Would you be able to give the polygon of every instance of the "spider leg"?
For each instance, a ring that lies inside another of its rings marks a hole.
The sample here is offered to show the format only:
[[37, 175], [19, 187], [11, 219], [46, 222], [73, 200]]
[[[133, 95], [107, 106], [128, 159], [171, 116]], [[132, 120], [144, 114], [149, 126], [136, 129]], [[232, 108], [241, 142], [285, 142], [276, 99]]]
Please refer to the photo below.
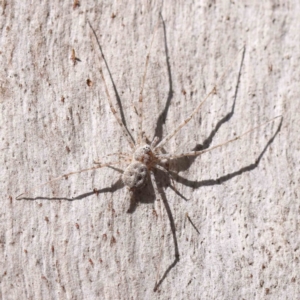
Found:
[[[105, 93], [106, 93], [110, 108], [122, 131], [122, 132], [127, 140], [132, 150], [135, 146], [135, 143], [133, 139], [130, 135], [122, 121], [117, 114], [117, 113], [113, 105], [108, 89], [103, 73], [102, 68], [100, 68], [100, 71], [101, 77], [105, 87]], [[91, 29], [96, 40], [98, 41], [96, 34], [90, 22], [88, 20], [88, 23]], [[101, 49], [101, 56], [105, 61], [103, 54]]]
[[99, 165], [94, 167], [83, 169], [82, 170], [68, 173], [55, 178], [44, 183], [36, 186], [31, 189], [27, 190], [16, 197], [16, 200], [21, 200], [20, 197], [21, 196], [29, 193], [33, 191], [39, 187], [43, 186], [56, 181], [60, 180], [64, 178], [66, 179], [70, 176], [76, 174], [98, 169], [104, 167], [108, 167], [115, 164], [119, 164], [120, 162], [118, 161], [116, 162], [112, 162], [103, 164], [99, 164]]
[[111, 111], [112, 112], [120, 127], [123, 133], [127, 140], [127, 141], [132, 149], [134, 149], [135, 145], [134, 141], [132, 139], [127, 131], [127, 129], [126, 128], [117, 114], [117, 113], [113, 105], [108, 89], [104, 76], [102, 69], [101, 67], [100, 70], [101, 77], [105, 87], [105, 90], [109, 104]]
[[156, 32], [159, 26], [159, 24], [158, 23], [153, 33], [150, 45], [146, 58], [146, 60], [144, 72], [142, 79], [141, 89], [140, 89], [138, 105], [138, 131], [137, 144], [139, 145], [142, 143], [143, 139], [143, 130], [142, 126], [143, 120], [143, 94], [144, 86], [146, 78], [147, 70], [149, 62], [150, 54], [154, 38]]
[[112, 153], [105, 155], [108, 156], [112, 156], [117, 155], [121, 157], [130, 157], [130, 154], [121, 152], [115, 152], [117, 153]]
[[223, 146], [239, 139], [245, 135], [246, 135], [252, 132], [260, 127], [267, 125], [267, 124], [272, 122], [276, 119], [279, 118], [283, 118], [281, 117], [283, 116], [279, 115], [266, 122], [255, 127], [250, 129], [249, 130], [234, 138], [222, 143], [207, 149], [199, 151], [195, 151], [184, 153], [179, 154], [171, 155], [166, 154], [158, 155], [158, 158], [162, 158], [175, 159], [183, 157], [192, 156], [198, 156], [207, 152], [209, 152], [215, 149]]
[[[225, 76], [228, 72], [231, 67], [232, 67], [233, 63], [236, 59], [236, 57], [229, 65], [224, 72], [220, 78], [219, 78], [217, 83], [213, 88], [198, 105], [186, 119], [176, 128], [169, 134], [164, 138], [156, 145], [155, 149], [161, 148], [164, 145], [174, 136], [179, 132], [181, 128], [185, 126], [194, 116], [200, 109], [201, 107], [205, 102], [211, 95], [216, 93], [217, 86], [222, 82]], [[245, 46], [239, 51], [243, 50], [243, 53], [242, 60], [245, 52]]]
[[[125, 158], [127, 162], [129, 159], [130, 161], [130, 157], [131, 158], [129, 154], [120, 152], [121, 153], [117, 153], [117, 152], [115, 153], [107, 154], [106, 156], [102, 158], [102, 160], [106, 157], [110, 156], [114, 156], [115, 155], [119, 157], [120, 158]], [[95, 160], [92, 162], [95, 164], [102, 164], [102, 162], [99, 162]]]
[[156, 136], [155, 136], [151, 143], [150, 147], [152, 148], [150, 149], [154, 149], [156, 146], [159, 140], [160, 139]]

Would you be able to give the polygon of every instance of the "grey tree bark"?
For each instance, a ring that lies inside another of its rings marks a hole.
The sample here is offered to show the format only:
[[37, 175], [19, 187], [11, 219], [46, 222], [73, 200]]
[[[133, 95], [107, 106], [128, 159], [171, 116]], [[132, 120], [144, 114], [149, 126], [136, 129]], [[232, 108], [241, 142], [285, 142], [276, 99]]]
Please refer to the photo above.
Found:
[[[0, 229], [0, 294], [2, 299], [298, 299], [300, 294], [299, 261], [300, 254], [299, 215], [300, 152], [299, 147], [300, 88], [299, 84], [300, 34], [299, 1], [146, 1], [127, 3], [104, 1], [74, 1], [2, 1], [1, 12], [0, 128], [1, 188]], [[241, 139], [196, 158], [182, 158], [169, 163], [174, 179], [161, 172], [154, 173], [160, 192], [156, 197], [150, 182], [138, 196], [139, 203], [127, 213], [130, 203], [117, 169], [106, 168], [71, 176], [55, 183], [39, 186], [53, 177], [93, 166], [93, 160], [109, 161], [116, 158], [105, 155], [115, 152], [129, 152], [129, 148], [110, 110], [99, 71], [102, 66], [114, 104], [132, 136], [136, 137], [137, 120], [136, 107], [149, 44], [157, 24], [144, 91], [144, 130], [150, 141], [155, 135], [162, 137], [171, 132], [197, 105], [225, 71], [225, 78], [191, 121], [164, 148], [169, 153], [177, 153], [214, 146], [257, 126], [278, 115], [283, 117], [246, 135]], [[95, 30], [109, 69], [105, 66], [88, 21]], [[19, 200], [16, 195], [33, 188]], [[240, 50], [245, 44], [246, 48], [244, 57]]]

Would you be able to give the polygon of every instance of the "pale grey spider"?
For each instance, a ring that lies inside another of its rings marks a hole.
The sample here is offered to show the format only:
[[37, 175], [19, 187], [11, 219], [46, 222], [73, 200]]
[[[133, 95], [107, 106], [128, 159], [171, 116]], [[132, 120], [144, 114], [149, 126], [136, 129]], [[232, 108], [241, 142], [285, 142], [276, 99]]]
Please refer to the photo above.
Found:
[[[132, 153], [113, 153], [108, 156], [116, 155], [119, 156], [119, 160], [113, 162], [103, 163], [95, 161], [96, 166], [78, 171], [68, 173], [53, 179], [39, 186], [45, 185], [61, 179], [69, 177], [71, 175], [98, 169], [105, 167], [109, 167], [126, 161], [128, 164], [122, 175], [122, 179], [129, 192], [132, 201], [136, 191], [142, 189], [145, 185], [150, 175], [156, 198], [158, 195], [158, 188], [153, 173], [153, 169], [158, 169], [163, 171], [169, 173], [165, 166], [166, 161], [183, 157], [191, 156], [195, 157], [212, 150], [223, 146], [234, 141], [264, 125], [273, 121], [280, 116], [278, 116], [245, 132], [238, 136], [217, 145], [204, 150], [198, 151], [185, 152], [180, 154], [166, 154], [161, 151], [162, 147], [180, 131], [196, 114], [204, 103], [212, 94], [216, 93], [217, 83], [192, 112], [189, 116], [182, 121], [174, 130], [160, 141], [156, 136], [150, 144], [147, 144], [143, 129], [143, 92], [150, 55], [150, 51], [158, 25], [154, 32], [146, 59], [145, 68], [142, 80], [137, 110], [138, 120], [138, 128], [136, 141], [130, 136], [125, 126], [119, 116], [112, 102], [104, 76], [101, 67], [100, 72], [104, 86], [110, 109], [131, 149]], [[19, 200], [21, 196], [33, 190], [34, 189], [30, 189], [16, 197]], [[89, 24], [97, 41], [97, 35], [89, 22]], [[219, 78], [223, 79], [227, 71]], [[102, 59], [104, 59], [102, 52]], [[242, 49], [245, 50], [244, 46]]]
[[[131, 153], [118, 152], [109, 154], [108, 156], [117, 155], [119, 160], [106, 163], [93, 161], [96, 166], [78, 171], [68, 173], [53, 179], [39, 186], [42, 186], [68, 177], [71, 175], [98, 169], [105, 167], [110, 167], [124, 162], [128, 164], [124, 171], [122, 169], [122, 180], [124, 184], [129, 192], [131, 203], [135, 203], [135, 193], [146, 185], [148, 179], [151, 180], [156, 199], [159, 199], [159, 190], [152, 170], [157, 169], [169, 174], [169, 170], [165, 167], [167, 161], [184, 157], [196, 157], [212, 150], [223, 146], [239, 139], [243, 136], [272, 121], [282, 116], [278, 116], [245, 132], [240, 135], [233, 138], [222, 143], [204, 150], [198, 151], [184, 152], [180, 154], [167, 154], [162, 151], [163, 147], [169, 141], [197, 114], [203, 104], [212, 94], [216, 93], [217, 83], [196, 107], [189, 116], [182, 121], [174, 130], [160, 141], [156, 136], [149, 145], [143, 130], [143, 93], [149, 60], [151, 47], [153, 42], [155, 30], [153, 34], [148, 53], [146, 59], [145, 68], [142, 80], [137, 110], [138, 120], [138, 127], [136, 141], [131, 137], [113, 105], [102, 69], [100, 67], [100, 73], [104, 86], [110, 109], [131, 149]], [[164, 279], [164, 274], [160, 281], [156, 281], [154, 292], [158, 287]], [[19, 201], [21, 196], [34, 190], [30, 189], [16, 197]], [[179, 258], [178, 248], [175, 252], [175, 264]], [[90, 23], [89, 24], [98, 43], [97, 35]], [[221, 81], [227, 72], [227, 69], [220, 78]], [[104, 61], [104, 57], [101, 50], [102, 58]], [[245, 46], [241, 49], [245, 52]]]

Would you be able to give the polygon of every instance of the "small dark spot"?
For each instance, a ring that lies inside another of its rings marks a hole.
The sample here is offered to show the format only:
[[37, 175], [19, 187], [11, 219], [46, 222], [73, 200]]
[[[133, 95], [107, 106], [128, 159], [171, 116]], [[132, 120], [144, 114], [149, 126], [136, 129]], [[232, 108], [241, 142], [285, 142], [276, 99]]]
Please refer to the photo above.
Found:
[[70, 148], [67, 146], [66, 145], [66, 150], [69, 154], [71, 152]]
[[269, 64], [268, 68], [269, 72], [272, 72], [273, 70], [273, 65], [271, 64]]
[[93, 84], [93, 82], [89, 79], [87, 79], [86, 82], [89, 87], [91, 87]]
[[263, 287], [264, 283], [264, 281], [262, 280], [260, 280], [260, 287]]
[[47, 222], [49, 222], [49, 218], [47, 216], [43, 219]]
[[73, 9], [75, 9], [80, 6], [80, 4], [79, 0], [74, 0], [73, 5]]
[[111, 246], [116, 243], [116, 241], [115, 237], [112, 236], [110, 243]]
[[80, 59], [76, 57], [76, 54], [74, 49], [72, 49], [71, 56], [70, 58], [73, 63], [74, 67], [76, 63], [78, 61], [80, 61]]
[[113, 20], [116, 16], [116, 14], [114, 13], [112, 13], [111, 17]]

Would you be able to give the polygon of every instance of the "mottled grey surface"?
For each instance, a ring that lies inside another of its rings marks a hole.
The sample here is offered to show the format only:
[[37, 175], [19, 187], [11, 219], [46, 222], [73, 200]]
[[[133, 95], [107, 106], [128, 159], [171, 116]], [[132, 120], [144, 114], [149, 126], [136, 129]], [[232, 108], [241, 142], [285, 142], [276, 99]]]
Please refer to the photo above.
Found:
[[[0, 10], [0, 110], [0, 159], [2, 167], [0, 171], [1, 198], [0, 219], [0, 298], [5, 299], [278, 299], [298, 299], [300, 294], [299, 270], [300, 248], [299, 226], [300, 218], [299, 180], [300, 153], [299, 149], [300, 95], [300, 34], [299, 1], [211, 1], [137, 1], [127, 5], [110, 1], [80, 1], [80, 6], [73, 9], [71, 1], [3, 1]], [[137, 119], [135, 111], [148, 47], [156, 24], [160, 20], [152, 48], [144, 95], [144, 126], [147, 137], [164, 136], [189, 114], [232, 62], [232, 67], [227, 73], [215, 96], [210, 98], [191, 122], [165, 146], [165, 150], [172, 153], [205, 148], [225, 141], [280, 114], [284, 116], [280, 132], [277, 132], [280, 120], [261, 128], [237, 141], [195, 159], [180, 159], [171, 163], [177, 192], [166, 186], [172, 184], [164, 173], [157, 172], [156, 177], [165, 203], [169, 205], [175, 227], [180, 260], [174, 264], [176, 249], [167, 212], [162, 201], [155, 201], [151, 184], [139, 195], [140, 203], [128, 213], [129, 204], [128, 195], [119, 180], [120, 175], [116, 170], [108, 168], [73, 176], [59, 182], [40, 187], [25, 195], [27, 200], [14, 200], [17, 195], [56, 176], [93, 166], [93, 161], [113, 152], [130, 150], [109, 108], [99, 70], [102, 65], [114, 104], [118, 106], [110, 79], [88, 24], [88, 19], [96, 31], [122, 104], [122, 117], [132, 135], [136, 137]], [[78, 59], [75, 64], [70, 60], [73, 48]], [[244, 61], [240, 50], [245, 43], [246, 49]], [[156, 280], [161, 282], [157, 292], [153, 292]], [[240, 82], [236, 82], [241, 62]], [[158, 17], [161, 10], [165, 26]]]

